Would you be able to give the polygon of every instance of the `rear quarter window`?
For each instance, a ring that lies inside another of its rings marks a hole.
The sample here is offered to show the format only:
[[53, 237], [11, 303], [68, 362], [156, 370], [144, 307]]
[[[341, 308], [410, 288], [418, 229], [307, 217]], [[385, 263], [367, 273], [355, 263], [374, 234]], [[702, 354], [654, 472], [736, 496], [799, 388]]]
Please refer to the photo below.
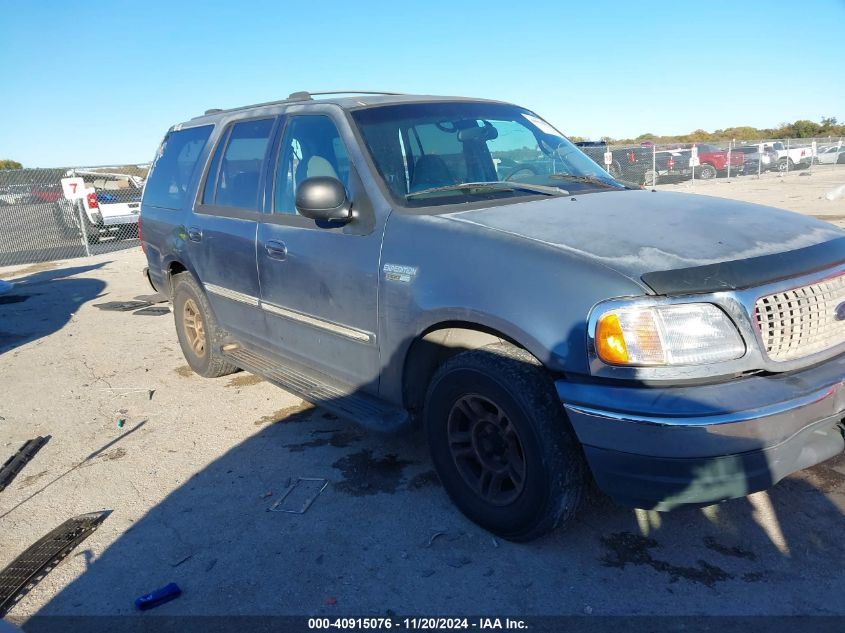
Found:
[[173, 209], [180, 209], [189, 193], [188, 188], [199, 158], [208, 140], [213, 126], [201, 126], [170, 132], [165, 138], [154, 162], [145, 188], [143, 200], [144, 205]]

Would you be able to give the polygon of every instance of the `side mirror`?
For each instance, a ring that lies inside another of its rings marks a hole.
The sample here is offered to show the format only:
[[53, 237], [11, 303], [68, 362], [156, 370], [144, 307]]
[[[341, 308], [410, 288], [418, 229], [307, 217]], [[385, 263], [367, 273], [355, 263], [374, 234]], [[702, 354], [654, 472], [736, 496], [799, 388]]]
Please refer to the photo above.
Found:
[[351, 204], [344, 186], [338, 179], [331, 177], [319, 176], [304, 179], [299, 185], [296, 192], [295, 205], [298, 212], [303, 216], [319, 221], [325, 221], [345, 223], [351, 220], [353, 216], [351, 208]]

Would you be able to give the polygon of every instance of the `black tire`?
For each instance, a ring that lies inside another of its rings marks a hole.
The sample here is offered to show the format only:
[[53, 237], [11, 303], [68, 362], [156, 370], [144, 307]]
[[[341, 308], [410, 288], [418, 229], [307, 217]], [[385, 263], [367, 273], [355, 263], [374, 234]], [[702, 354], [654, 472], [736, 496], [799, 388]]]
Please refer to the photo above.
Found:
[[656, 186], [659, 182], [659, 175], [654, 170], [649, 170], [644, 173], [643, 179], [643, 185], [647, 187]]
[[786, 172], [788, 167], [788, 171], [795, 171], [795, 164], [791, 159], [787, 158], [783, 158], [778, 161], [777, 166], [777, 170], [780, 172]]
[[[425, 406], [425, 428], [434, 466], [447, 492], [455, 504], [468, 518], [500, 537], [515, 541], [528, 541], [541, 536], [567, 520], [574, 514], [585, 488], [586, 472], [584, 457], [548, 376], [533, 356], [509, 344], [495, 344], [457, 354], [439, 368], [429, 385]], [[487, 495], [483, 492], [487, 472]]]
[[68, 215], [72, 213], [72, 212], [66, 209], [61, 203], [58, 202], [53, 204], [53, 212], [56, 224], [60, 231], [62, 236], [66, 238], [79, 238], [79, 232], [76, 225], [71, 218], [69, 220]]
[[100, 236], [99, 227], [91, 222], [85, 212], [83, 210], [82, 216], [84, 224], [84, 232], [85, 238], [89, 244], [97, 244], [100, 240]]
[[185, 358], [192, 370], [199, 375], [208, 378], [216, 378], [237, 372], [239, 368], [227, 361], [220, 350], [221, 333], [206, 296], [190, 273], [185, 272], [173, 276], [173, 307], [177, 336]]
[[708, 180], [716, 178], [717, 174], [717, 170], [714, 166], [710, 164], [704, 163], [699, 168], [698, 173], [698, 177], [702, 180]]

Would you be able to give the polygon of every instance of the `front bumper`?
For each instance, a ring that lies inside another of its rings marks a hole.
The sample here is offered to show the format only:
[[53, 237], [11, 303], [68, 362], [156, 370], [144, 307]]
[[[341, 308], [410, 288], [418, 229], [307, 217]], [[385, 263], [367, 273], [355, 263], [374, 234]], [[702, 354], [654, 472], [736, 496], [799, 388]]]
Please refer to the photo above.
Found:
[[747, 377], [720, 384], [676, 387], [623, 387], [566, 380], [557, 381], [555, 385], [599, 487], [620, 504], [663, 511], [682, 505], [704, 505], [766, 489], [790, 474], [829, 459], [845, 449], [845, 354], [811, 368], [787, 374]]

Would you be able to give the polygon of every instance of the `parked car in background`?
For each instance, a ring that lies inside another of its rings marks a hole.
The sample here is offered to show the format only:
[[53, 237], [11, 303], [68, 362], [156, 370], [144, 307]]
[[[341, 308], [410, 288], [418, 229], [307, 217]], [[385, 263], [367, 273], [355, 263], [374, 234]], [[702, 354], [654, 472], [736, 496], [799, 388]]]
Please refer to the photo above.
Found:
[[[647, 186], [653, 186], [661, 182], [677, 182], [692, 178], [692, 170], [690, 167], [690, 151], [676, 150], [657, 150], [654, 155], [653, 162], [656, 169], [656, 173], [650, 168], [646, 171], [644, 184]], [[652, 150], [648, 149], [650, 155]]]
[[776, 152], [778, 157], [777, 168], [780, 171], [803, 169], [811, 166], [813, 159], [813, 155], [812, 148], [808, 146], [792, 146], [788, 149], [782, 141], [764, 142], [764, 148], [772, 150]]
[[778, 170], [778, 153], [771, 149], [761, 152], [758, 144], [753, 146], [740, 146], [732, 149], [732, 153], [741, 154], [744, 159], [743, 170], [737, 174], [746, 175], [775, 170]]
[[61, 184], [56, 183], [54, 184], [37, 184], [32, 186], [31, 193], [31, 202], [38, 204], [52, 204], [58, 202], [63, 196]]
[[[606, 142], [586, 141], [581, 141], [575, 143], [583, 152], [601, 166], [605, 167], [610, 175], [617, 179], [639, 185], [648, 184], [646, 174], [652, 170], [653, 164], [652, 148], [642, 147], [609, 148]], [[609, 166], [605, 166], [604, 155], [609, 149], [613, 159]]]
[[845, 164], [845, 146], [832, 146], [819, 150], [816, 156], [816, 162], [819, 164]]
[[695, 169], [695, 177], [705, 180], [714, 178], [718, 175], [725, 176], [728, 172], [728, 165], [730, 160], [730, 170], [733, 174], [743, 171], [744, 155], [731, 152], [730, 158], [727, 151], [711, 144], [699, 143], [695, 145], [698, 150], [698, 156], [700, 165]]
[[84, 234], [89, 243], [96, 243], [104, 236], [125, 237], [137, 235], [137, 230], [144, 180], [137, 176], [124, 174], [71, 169], [66, 173], [66, 177], [83, 177], [87, 194], [84, 198], [72, 201], [61, 198], [56, 202], [54, 207], [58, 221], [65, 231], [78, 233], [84, 230]]
[[13, 184], [0, 188], [0, 205], [12, 205], [23, 204], [29, 202], [31, 197], [32, 186], [27, 184]]

